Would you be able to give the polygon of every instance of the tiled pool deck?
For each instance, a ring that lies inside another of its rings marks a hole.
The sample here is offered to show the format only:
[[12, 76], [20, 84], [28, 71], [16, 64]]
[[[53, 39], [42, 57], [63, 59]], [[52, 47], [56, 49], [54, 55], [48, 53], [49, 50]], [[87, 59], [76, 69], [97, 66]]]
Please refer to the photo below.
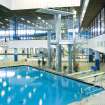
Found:
[[93, 95], [89, 97], [84, 99], [80, 102], [76, 102], [69, 105], [105, 105], [105, 91], [104, 91], [102, 92], [101, 92], [95, 95]]

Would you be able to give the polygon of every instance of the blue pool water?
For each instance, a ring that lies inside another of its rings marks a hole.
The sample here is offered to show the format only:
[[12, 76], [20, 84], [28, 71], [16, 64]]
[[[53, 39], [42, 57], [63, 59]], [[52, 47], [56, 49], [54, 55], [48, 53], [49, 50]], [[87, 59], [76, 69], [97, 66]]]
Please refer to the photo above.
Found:
[[73, 102], [78, 101], [93, 94], [97, 93], [103, 90], [102, 88], [94, 87], [91, 85], [76, 81], [77, 80], [70, 79], [50, 73], [31, 67], [27, 66], [20, 66], [18, 67], [1, 68], [0, 71], [0, 105], [67, 105]]

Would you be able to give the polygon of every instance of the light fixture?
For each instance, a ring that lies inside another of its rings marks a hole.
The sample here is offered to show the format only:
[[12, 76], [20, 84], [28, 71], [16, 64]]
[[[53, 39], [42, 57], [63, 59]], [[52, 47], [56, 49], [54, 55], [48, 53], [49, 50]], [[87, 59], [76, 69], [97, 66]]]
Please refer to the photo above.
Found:
[[1, 21], [0, 24], [3, 24]]
[[43, 23], [45, 23], [45, 20], [42, 20]]
[[22, 18], [20, 19], [24, 21], [26, 19]]
[[46, 22], [46, 25], [48, 25], [48, 22]]
[[38, 20], [41, 20], [41, 17], [38, 17]]
[[33, 22], [32, 25], [35, 25]]
[[8, 21], [7, 17], [6, 19], [3, 19], [7, 21]]
[[27, 23], [31, 23], [28, 19], [27, 22]]

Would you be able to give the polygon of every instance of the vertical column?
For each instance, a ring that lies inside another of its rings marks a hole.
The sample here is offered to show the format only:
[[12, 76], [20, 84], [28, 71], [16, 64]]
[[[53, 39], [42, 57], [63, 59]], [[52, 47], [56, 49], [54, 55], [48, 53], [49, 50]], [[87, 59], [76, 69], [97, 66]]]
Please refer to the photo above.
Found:
[[27, 58], [29, 58], [29, 48], [27, 48]]
[[61, 65], [62, 67], [61, 60], [61, 46], [62, 45], [58, 44], [56, 46], [56, 70], [59, 72], [61, 72]]
[[95, 51], [95, 65], [98, 71], [99, 69], [100, 71], [100, 55], [98, 51]]
[[89, 49], [89, 62], [93, 62], [93, 50], [91, 49]]
[[18, 52], [17, 48], [14, 48], [14, 60], [15, 62], [18, 61]]
[[48, 32], [47, 34], [48, 46], [48, 67], [51, 68], [51, 32]]
[[72, 48], [72, 45], [70, 44], [68, 44], [68, 72], [70, 72], [71, 74], [72, 70], [72, 50], [71, 52]]
[[30, 53], [29, 51], [30, 54], [30, 58], [32, 55], [32, 48], [30, 48]]
[[34, 51], [32, 47], [32, 56], [34, 56]]
[[37, 51], [36, 50], [38, 49], [34, 48], [34, 55], [36, 56], [37, 55]]
[[55, 17], [55, 26], [56, 40], [56, 69], [59, 73], [61, 70], [61, 44], [60, 46], [59, 42], [61, 38], [61, 14], [56, 14]]
[[[13, 40], [17, 40], [17, 24], [16, 17], [14, 17], [13, 20], [13, 28], [14, 32], [13, 36]], [[14, 48], [14, 61], [18, 61], [18, 52], [17, 48]]]
[[[68, 46], [68, 71], [70, 74], [73, 70], [72, 63], [72, 46], [74, 45], [71, 44], [66, 45]], [[69, 41], [73, 40], [73, 34], [70, 33], [69, 29], [71, 29], [71, 23], [73, 23], [73, 18], [72, 20], [70, 16], [68, 16], [68, 18], [66, 22], [67, 22], [67, 36], [68, 34], [67, 39]], [[73, 32], [72, 31], [72, 33], [73, 33]]]

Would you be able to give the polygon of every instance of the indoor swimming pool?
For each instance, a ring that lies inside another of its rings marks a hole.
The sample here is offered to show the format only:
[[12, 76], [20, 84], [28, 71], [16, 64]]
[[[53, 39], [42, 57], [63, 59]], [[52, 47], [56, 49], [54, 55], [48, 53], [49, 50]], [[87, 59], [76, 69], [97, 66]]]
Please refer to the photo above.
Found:
[[15, 67], [9, 67], [1, 68], [0, 71], [0, 105], [68, 105], [73, 102], [78, 101], [79, 101], [84, 98], [97, 93], [103, 91], [103, 89], [98, 87], [93, 86], [82, 82], [57, 75], [51, 73], [38, 69], [28, 66], [19, 66]]

